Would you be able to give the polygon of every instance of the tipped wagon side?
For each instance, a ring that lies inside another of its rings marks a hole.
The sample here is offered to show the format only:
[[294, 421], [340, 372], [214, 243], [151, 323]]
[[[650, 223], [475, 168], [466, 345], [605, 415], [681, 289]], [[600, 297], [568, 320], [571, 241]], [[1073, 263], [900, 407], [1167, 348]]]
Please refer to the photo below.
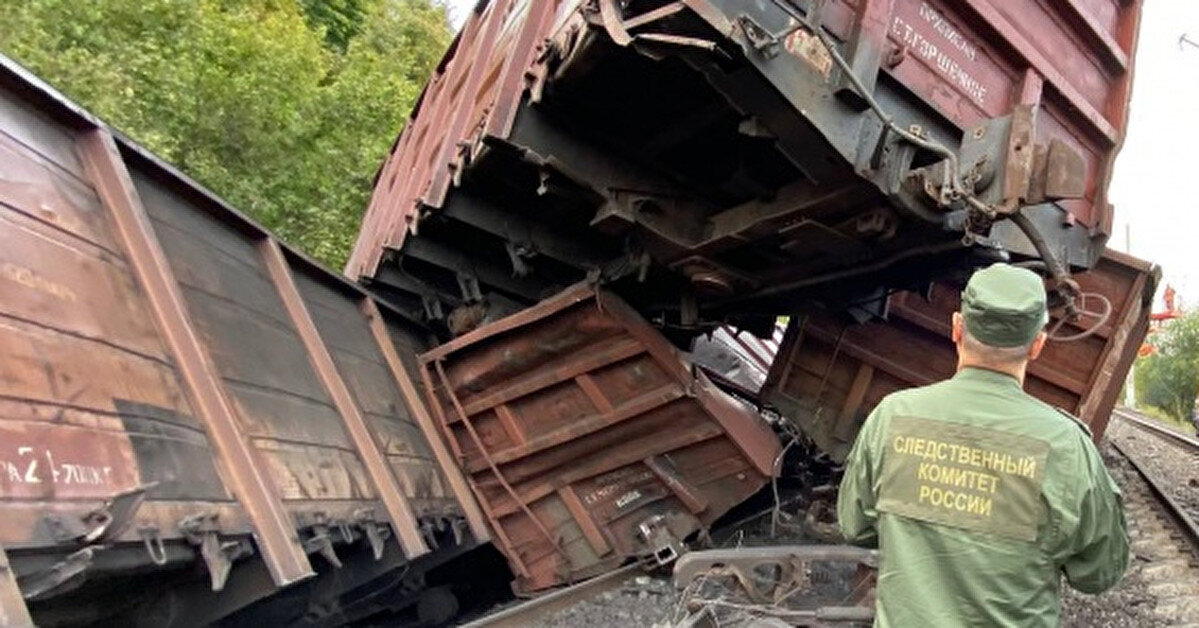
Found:
[[582, 282], [518, 314], [484, 326], [419, 356], [422, 382], [436, 422], [469, 481], [494, 532], [494, 542], [509, 560], [518, 592], [531, 593], [598, 575], [635, 560], [668, 565], [693, 541], [701, 542], [709, 527], [732, 508], [752, 496], [775, 475], [781, 447], [778, 437], [755, 409], [726, 395], [622, 300], [601, 288]]
[[[959, 309], [964, 281], [937, 282], [921, 293], [899, 292], [886, 299], [886, 320], [860, 323], [821, 310], [791, 320], [761, 392], [763, 402], [775, 407], [836, 460], [844, 460], [867, 416], [887, 394], [908, 388], [927, 385], [950, 378], [957, 369], [957, 350], [951, 338], [951, 315]], [[1087, 425], [1096, 443], [1101, 440], [1122, 387], [1148, 331], [1153, 298], [1162, 274], [1159, 266], [1115, 251], [1107, 251], [1093, 269], [1076, 277], [1092, 298], [1096, 312], [1107, 315], [1097, 322], [1093, 317], [1081, 325], [1064, 323], [1056, 315], [1047, 326], [1054, 336], [1072, 339], [1048, 341], [1040, 357], [1029, 364], [1024, 389], [1034, 397], [1075, 416]]]
[[[415, 611], [422, 595], [438, 585], [436, 570], [490, 538], [464, 480], [434, 432], [414, 382], [414, 355], [428, 347], [429, 333], [374, 297], [298, 254], [179, 172], [118, 134], [7, 59], [0, 62], [0, 625], [107, 623], [192, 626], [224, 619], [319, 625], [342, 623], [380, 612]], [[441, 591], [422, 606], [424, 615], [452, 613], [454, 602]]]
[[735, 0], [492, 0], [477, 3], [430, 81], [376, 179], [374, 193], [346, 271], [447, 336], [460, 333], [462, 313], [483, 307], [494, 318], [522, 309], [586, 277], [595, 276], [681, 342], [726, 323], [769, 337], [774, 317], [814, 304], [844, 309], [889, 289], [904, 289], [999, 260], [1046, 262], [1045, 273], [1067, 287], [1066, 274], [1095, 267], [1110, 234], [1113, 212], [1106, 193], [1125, 132], [1142, 2], [1115, 0], [806, 0], [754, 2]]

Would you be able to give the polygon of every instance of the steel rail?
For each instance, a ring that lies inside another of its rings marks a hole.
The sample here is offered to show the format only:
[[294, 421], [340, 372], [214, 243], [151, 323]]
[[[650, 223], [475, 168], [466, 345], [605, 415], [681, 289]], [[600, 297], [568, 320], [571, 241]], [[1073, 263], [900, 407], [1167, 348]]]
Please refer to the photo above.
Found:
[[462, 626], [462, 628], [522, 628], [582, 601], [592, 599], [625, 583], [643, 570], [648, 561], [638, 561], [606, 574], [572, 585], [483, 617]]
[[1112, 446], [1124, 457], [1143, 480], [1162, 508], [1167, 516], [1175, 525], [1190, 546], [1195, 557], [1199, 559], [1199, 525], [1188, 516], [1180, 504], [1169, 495], [1164, 486], [1158, 483], [1133, 455], [1123, 447], [1116, 440], [1110, 439]]
[[1135, 427], [1162, 437], [1177, 444], [1194, 453], [1199, 453], [1199, 439], [1191, 437], [1151, 421], [1145, 420], [1126, 410], [1117, 408], [1113, 410], [1113, 414], [1118, 416], [1123, 420], [1129, 421]]

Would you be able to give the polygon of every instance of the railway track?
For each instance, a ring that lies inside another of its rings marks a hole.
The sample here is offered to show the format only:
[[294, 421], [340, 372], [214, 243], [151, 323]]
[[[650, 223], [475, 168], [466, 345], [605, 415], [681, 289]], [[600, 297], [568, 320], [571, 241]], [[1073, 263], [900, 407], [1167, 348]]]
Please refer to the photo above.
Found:
[[1157, 422], [1144, 419], [1125, 409], [1115, 408], [1112, 414], [1144, 431], [1157, 435], [1194, 455], [1199, 456], [1199, 439], [1184, 434], [1164, 426]]
[[[1110, 433], [1110, 441], [1116, 452], [1125, 459], [1133, 473], [1124, 484], [1125, 507], [1133, 553], [1133, 569], [1140, 569], [1149, 591], [1156, 599], [1154, 614], [1165, 625], [1199, 626], [1199, 526], [1194, 505], [1176, 498], [1169, 483], [1188, 482], [1187, 478], [1169, 475], [1155, 455], [1147, 455], [1146, 445], [1126, 430], [1117, 430]], [[1126, 411], [1117, 410], [1113, 413], [1121, 420], [1121, 424], [1158, 439], [1199, 465], [1199, 441], [1140, 418]]]
[[536, 625], [557, 613], [580, 602], [596, 598], [607, 592], [619, 588], [638, 576], [645, 573], [646, 562], [635, 562], [614, 571], [515, 605], [494, 612], [465, 624], [461, 628], [524, 628]]

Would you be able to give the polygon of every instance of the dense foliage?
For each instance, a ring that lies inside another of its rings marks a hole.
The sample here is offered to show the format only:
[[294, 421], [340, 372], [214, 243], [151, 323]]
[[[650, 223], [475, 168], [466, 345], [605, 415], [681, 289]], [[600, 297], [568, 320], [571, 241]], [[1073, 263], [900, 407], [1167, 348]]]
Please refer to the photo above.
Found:
[[444, 6], [437, 0], [105, 0], [101, 2], [70, 0], [0, 1], [0, 50], [17, 60], [122, 131], [160, 155], [292, 243], [337, 268], [344, 263], [369, 196], [372, 178], [451, 36]]
[[1146, 405], [1158, 408], [1176, 420], [1189, 422], [1199, 390], [1199, 309], [1164, 325], [1162, 329], [1150, 335], [1148, 341], [1155, 349], [1154, 353], [1139, 359], [1136, 364], [1135, 383], [1138, 405]]

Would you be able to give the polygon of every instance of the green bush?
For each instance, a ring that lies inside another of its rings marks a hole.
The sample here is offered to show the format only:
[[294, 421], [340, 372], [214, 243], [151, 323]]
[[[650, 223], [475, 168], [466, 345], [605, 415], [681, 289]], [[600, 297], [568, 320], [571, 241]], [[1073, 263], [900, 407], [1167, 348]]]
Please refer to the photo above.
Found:
[[1190, 424], [1197, 393], [1199, 389], [1199, 312], [1191, 312], [1181, 318], [1168, 322], [1158, 331], [1150, 335], [1148, 341], [1156, 350], [1152, 355], [1137, 359], [1135, 370], [1135, 388], [1138, 405], [1157, 408], [1176, 421]]
[[372, 179], [451, 36], [444, 7], [429, 0], [168, 0], [23, 0], [0, 3], [0, 49], [126, 134], [174, 164], [290, 242], [336, 268], [344, 263], [370, 195]]

